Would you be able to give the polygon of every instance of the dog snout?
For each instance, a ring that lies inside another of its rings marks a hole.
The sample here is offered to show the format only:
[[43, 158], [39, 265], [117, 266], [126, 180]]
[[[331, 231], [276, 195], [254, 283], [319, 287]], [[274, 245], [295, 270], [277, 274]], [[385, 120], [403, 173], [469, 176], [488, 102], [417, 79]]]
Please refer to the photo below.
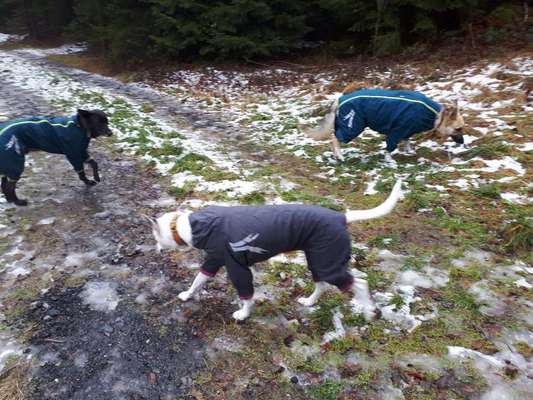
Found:
[[[451, 135], [452, 140], [456, 143], [459, 144], [464, 144], [464, 137], [461, 133], [455, 133]], [[462, 133], [462, 128], [461, 131]], [[457, 130], [455, 131], [457, 132]]]

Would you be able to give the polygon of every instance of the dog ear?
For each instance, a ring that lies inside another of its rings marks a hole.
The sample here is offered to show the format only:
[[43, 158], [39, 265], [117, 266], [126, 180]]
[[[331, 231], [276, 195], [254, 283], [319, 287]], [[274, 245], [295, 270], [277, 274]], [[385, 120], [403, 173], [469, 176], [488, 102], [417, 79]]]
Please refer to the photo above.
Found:
[[141, 213], [140, 215], [147, 220], [151, 224], [153, 229], [159, 232], [159, 226], [156, 220], [146, 215]]
[[84, 110], [82, 109], [78, 109], [77, 112], [79, 116], [84, 117], [89, 117], [91, 115], [91, 111]]

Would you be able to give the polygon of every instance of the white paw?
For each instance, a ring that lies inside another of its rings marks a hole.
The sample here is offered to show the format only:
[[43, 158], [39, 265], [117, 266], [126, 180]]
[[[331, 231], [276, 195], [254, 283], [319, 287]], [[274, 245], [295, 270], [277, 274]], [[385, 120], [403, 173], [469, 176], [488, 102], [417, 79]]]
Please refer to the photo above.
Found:
[[246, 310], [241, 309], [236, 311], [232, 315], [234, 319], [240, 321], [244, 320], [249, 317], [250, 313]]
[[178, 298], [183, 301], [186, 301], [190, 299], [191, 298], [191, 294], [187, 291], [184, 291], [178, 294]]
[[304, 306], [309, 307], [313, 306], [315, 303], [314, 299], [313, 299], [309, 297], [302, 297], [297, 299], [298, 303], [299, 303]]

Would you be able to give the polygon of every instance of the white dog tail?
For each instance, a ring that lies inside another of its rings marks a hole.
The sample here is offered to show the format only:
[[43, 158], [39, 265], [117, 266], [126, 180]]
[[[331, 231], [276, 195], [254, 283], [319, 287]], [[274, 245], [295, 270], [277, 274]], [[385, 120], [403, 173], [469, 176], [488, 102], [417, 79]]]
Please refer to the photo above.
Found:
[[329, 139], [334, 132], [335, 127], [335, 123], [336, 111], [338, 103], [336, 100], [331, 106], [329, 111], [320, 121], [317, 127], [313, 128], [306, 128], [302, 129], [304, 134], [316, 140], [324, 140]]
[[401, 196], [402, 192], [401, 188], [402, 180], [398, 179], [393, 188], [388, 198], [380, 205], [372, 209], [366, 210], [348, 210], [346, 213], [346, 217], [348, 224], [356, 221], [363, 220], [378, 218], [387, 214], [391, 212], [395, 206]]

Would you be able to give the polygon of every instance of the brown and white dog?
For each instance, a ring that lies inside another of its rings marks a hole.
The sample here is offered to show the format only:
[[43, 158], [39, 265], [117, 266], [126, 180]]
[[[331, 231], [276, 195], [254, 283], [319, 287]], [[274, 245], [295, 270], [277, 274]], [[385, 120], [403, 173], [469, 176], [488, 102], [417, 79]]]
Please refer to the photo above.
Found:
[[405, 141], [405, 150], [412, 153], [408, 140], [414, 134], [431, 131], [436, 131], [441, 137], [451, 137], [456, 143], [463, 144], [464, 140], [462, 131], [465, 124], [459, 108], [458, 101], [453, 104], [440, 104], [415, 91], [401, 90], [369, 89], [353, 90], [354, 86], [350, 85], [345, 90], [343, 95], [334, 101], [326, 115], [315, 128], [310, 128], [304, 125], [300, 125], [300, 130], [313, 139], [320, 140], [331, 139], [334, 155], [340, 161], [344, 161], [339, 141], [347, 143], [359, 136], [366, 127], [385, 135], [387, 146], [386, 160], [391, 161], [390, 155], [401, 141]]
[[352, 276], [347, 267], [351, 253], [351, 239], [346, 227], [348, 223], [381, 217], [387, 214], [393, 209], [401, 195], [401, 179], [395, 184], [389, 197], [379, 206], [373, 209], [348, 211], [344, 214], [317, 206], [291, 204], [274, 206], [207, 207], [195, 212], [172, 212], [164, 214], [156, 220], [145, 216], [150, 221], [158, 249], [184, 250], [194, 248], [205, 250], [207, 256], [203, 265], [189, 289], [179, 294], [181, 301], [188, 301], [223, 265], [242, 301], [242, 307], [232, 315], [236, 320], [244, 320], [250, 315], [253, 305], [253, 277], [249, 267], [255, 263], [264, 261], [280, 253], [298, 250], [304, 251], [311, 273], [316, 284], [313, 293], [308, 297], [299, 298], [298, 303], [311, 307], [330, 284], [353, 294], [352, 306], [368, 320], [373, 319], [375, 307], [371, 299], [366, 281]]

